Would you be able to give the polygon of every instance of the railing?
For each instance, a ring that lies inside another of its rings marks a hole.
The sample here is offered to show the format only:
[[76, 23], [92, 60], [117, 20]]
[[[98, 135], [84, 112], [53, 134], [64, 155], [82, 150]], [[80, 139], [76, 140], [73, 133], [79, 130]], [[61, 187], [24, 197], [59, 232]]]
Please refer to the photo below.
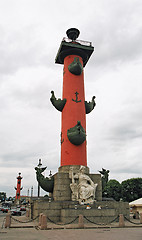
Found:
[[71, 39], [64, 37], [62, 41], [69, 42], [67, 43], [75, 42], [85, 46], [92, 46], [92, 43], [88, 41], [80, 40], [76, 40], [72, 41]]
[[39, 220], [38, 226], [34, 226], [42, 230], [46, 230], [47, 228], [47, 220], [53, 224], [62, 226], [69, 225], [73, 223], [78, 219], [78, 223], [76, 227], [79, 228], [84, 228], [84, 219], [88, 222], [92, 224], [93, 224], [104, 227], [109, 227], [107, 226], [108, 224], [110, 228], [111, 226], [112, 228], [111, 224], [117, 222], [118, 222], [118, 225], [113, 225], [113, 227], [125, 227], [125, 222], [124, 220], [128, 221], [129, 223], [137, 225], [141, 225], [142, 227], [142, 220], [140, 217], [140, 222], [134, 222], [129, 219], [125, 216], [122, 215], [124, 214], [120, 214], [112, 220], [107, 222], [100, 221], [100, 223], [94, 221], [88, 217], [81, 215], [75, 217], [70, 221], [65, 223], [61, 223], [53, 221], [52, 219], [47, 216], [46, 216], [42, 213], [34, 218], [30, 220], [24, 221], [18, 220], [20, 219], [15, 218], [8, 213], [4, 219], [3, 223], [2, 224], [2, 228], [3, 228], [5, 224], [5, 228], [10, 228], [11, 226], [11, 220], [13, 220], [20, 223], [28, 223], [32, 222], [38, 218]]
[[11, 218], [12, 219], [17, 222], [22, 223], [28, 223], [32, 222], [38, 218], [39, 216], [40, 215], [36, 216], [35, 218], [25, 221], [22, 221], [13, 217], [12, 215]]
[[118, 216], [112, 220], [106, 223], [97, 223], [91, 220], [85, 216], [83, 217], [89, 222], [93, 224], [103, 226], [111, 224], [111, 223], [116, 222], [119, 218], [119, 216]]
[[79, 217], [78, 215], [77, 217], [76, 217], [71, 221], [67, 223], [59, 223], [52, 220], [48, 217], [47, 218], [50, 222], [56, 225], [67, 225], [71, 224], [76, 221]]
[[137, 223], [132, 221], [125, 216], [124, 215], [124, 219], [129, 222], [136, 225], [142, 225], [141, 220], [139, 224], [137, 221]]

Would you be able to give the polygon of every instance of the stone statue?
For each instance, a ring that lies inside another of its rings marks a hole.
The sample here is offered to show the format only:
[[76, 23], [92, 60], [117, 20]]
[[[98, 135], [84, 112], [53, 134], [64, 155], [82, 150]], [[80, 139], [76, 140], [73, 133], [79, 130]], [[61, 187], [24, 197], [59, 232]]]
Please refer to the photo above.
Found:
[[51, 176], [51, 172], [50, 171], [50, 176], [48, 177], [44, 177], [42, 174], [46, 168], [46, 167], [41, 168], [37, 167], [35, 167], [36, 173], [36, 177], [40, 187], [45, 191], [47, 192], [51, 192], [51, 193], [53, 192], [54, 184], [54, 178], [55, 177]]
[[102, 185], [103, 191], [108, 181], [109, 173], [110, 171], [103, 168], [102, 167], [102, 171], [98, 171], [102, 174]]
[[89, 176], [84, 173], [85, 171], [85, 167], [83, 166], [81, 166], [78, 173], [74, 174], [72, 168], [70, 168], [69, 176], [72, 180], [72, 184], [71, 182], [70, 186], [72, 193], [72, 200], [75, 201], [79, 201], [80, 204], [91, 204], [93, 203], [95, 199], [95, 195], [96, 189], [98, 184], [94, 184], [94, 183]]

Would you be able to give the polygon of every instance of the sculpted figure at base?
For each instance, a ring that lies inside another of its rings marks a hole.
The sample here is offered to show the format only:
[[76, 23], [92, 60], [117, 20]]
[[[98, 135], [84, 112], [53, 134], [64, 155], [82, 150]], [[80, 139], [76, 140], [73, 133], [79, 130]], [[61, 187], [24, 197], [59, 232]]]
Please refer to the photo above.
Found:
[[71, 182], [70, 186], [72, 193], [72, 200], [74, 201], [78, 200], [80, 204], [91, 204], [93, 203], [95, 199], [95, 195], [96, 189], [98, 184], [94, 184], [94, 183], [89, 176], [85, 174], [85, 167], [83, 166], [81, 166], [78, 173], [74, 174], [72, 168], [70, 168], [69, 176], [72, 180], [72, 184]]

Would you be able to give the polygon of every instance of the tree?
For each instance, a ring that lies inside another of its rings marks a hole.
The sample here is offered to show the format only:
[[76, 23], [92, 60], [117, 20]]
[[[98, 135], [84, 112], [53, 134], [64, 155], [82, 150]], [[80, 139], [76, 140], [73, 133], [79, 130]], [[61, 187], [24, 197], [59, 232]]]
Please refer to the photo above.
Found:
[[1, 201], [5, 201], [6, 197], [6, 193], [4, 192], [0, 192], [0, 199]]
[[123, 201], [127, 201], [130, 202], [142, 197], [142, 178], [133, 178], [126, 180], [121, 183], [121, 188], [122, 190], [121, 189], [122, 197]]
[[116, 180], [109, 180], [105, 187], [103, 191], [103, 197], [112, 198], [117, 201], [119, 201], [121, 197], [121, 184]]

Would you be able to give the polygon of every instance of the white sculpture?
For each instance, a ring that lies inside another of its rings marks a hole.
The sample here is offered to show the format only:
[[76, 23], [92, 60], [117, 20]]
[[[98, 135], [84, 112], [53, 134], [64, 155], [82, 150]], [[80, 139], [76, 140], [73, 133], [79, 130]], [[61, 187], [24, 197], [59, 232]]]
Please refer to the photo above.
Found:
[[83, 166], [81, 166], [78, 173], [74, 174], [73, 172], [73, 168], [70, 168], [69, 176], [72, 180], [72, 184], [71, 182], [70, 186], [72, 193], [72, 200], [75, 201], [79, 201], [80, 204], [91, 204], [93, 203], [95, 199], [95, 195], [96, 189], [98, 184], [94, 184], [94, 183], [89, 176], [84, 173], [85, 171], [85, 167]]

